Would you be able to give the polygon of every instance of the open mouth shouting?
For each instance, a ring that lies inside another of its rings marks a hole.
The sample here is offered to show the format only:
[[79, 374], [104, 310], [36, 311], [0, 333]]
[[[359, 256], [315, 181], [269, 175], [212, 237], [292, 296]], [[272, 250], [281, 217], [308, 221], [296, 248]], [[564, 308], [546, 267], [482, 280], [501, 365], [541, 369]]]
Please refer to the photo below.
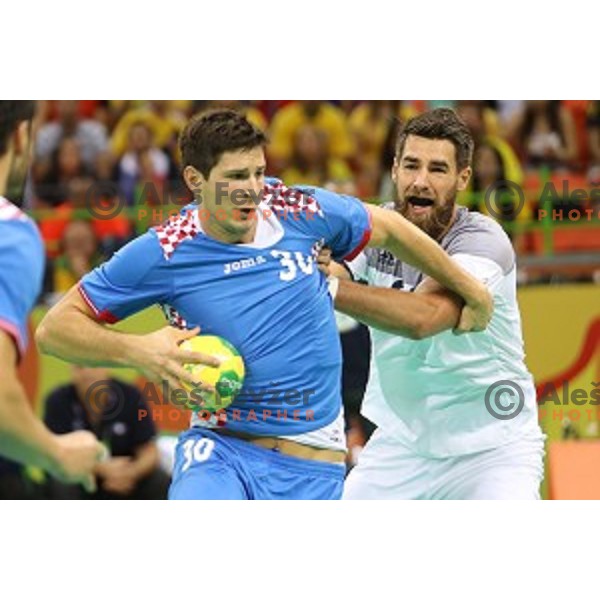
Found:
[[415, 214], [423, 214], [429, 211], [434, 205], [434, 200], [428, 198], [413, 196], [409, 196], [407, 199], [407, 204], [411, 207], [411, 211]]

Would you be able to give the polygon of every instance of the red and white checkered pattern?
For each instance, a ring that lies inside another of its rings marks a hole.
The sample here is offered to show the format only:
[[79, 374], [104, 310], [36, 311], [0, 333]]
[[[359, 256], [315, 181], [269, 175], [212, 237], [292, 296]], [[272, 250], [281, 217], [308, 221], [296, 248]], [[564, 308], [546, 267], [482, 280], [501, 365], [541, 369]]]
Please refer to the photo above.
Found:
[[197, 210], [191, 209], [184, 213], [172, 217], [165, 223], [155, 228], [156, 233], [166, 259], [169, 260], [176, 249], [183, 241], [194, 238], [201, 230]]
[[6, 199], [0, 196], [0, 221], [15, 220], [21, 220], [25, 221], [29, 218], [21, 210]]
[[212, 414], [205, 410], [200, 410], [199, 412], [192, 415], [191, 426], [196, 427], [202, 427], [212, 429], [227, 426], [227, 414], [225, 410], [222, 409]]
[[315, 213], [324, 218], [322, 210], [316, 199], [306, 191], [287, 187], [282, 183], [278, 183], [273, 185], [267, 183], [264, 188], [263, 201], [273, 210], [278, 213], [284, 212], [299, 213], [305, 211]]
[[176, 327], [180, 329], [187, 329], [187, 322], [182, 316], [175, 308], [170, 305], [166, 304], [161, 304], [161, 308], [166, 318], [171, 326]]

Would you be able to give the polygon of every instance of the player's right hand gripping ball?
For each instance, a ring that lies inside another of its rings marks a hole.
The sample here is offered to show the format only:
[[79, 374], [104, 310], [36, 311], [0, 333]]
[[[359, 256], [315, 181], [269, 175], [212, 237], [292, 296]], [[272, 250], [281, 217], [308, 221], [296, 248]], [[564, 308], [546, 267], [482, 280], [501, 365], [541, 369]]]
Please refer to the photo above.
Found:
[[[183, 367], [194, 376], [195, 381], [205, 383], [214, 386], [216, 391], [212, 393], [197, 389], [185, 382], [181, 382], [183, 387], [191, 395], [186, 408], [193, 410], [207, 410], [213, 412], [225, 408], [231, 404], [242, 388], [245, 375], [245, 366], [241, 356], [234, 346], [220, 336], [200, 335], [185, 341], [181, 344], [181, 348], [187, 351], [198, 352], [217, 357], [222, 362], [218, 368], [200, 364], [187, 364]], [[202, 401], [202, 407], [194, 400], [200, 397]]]

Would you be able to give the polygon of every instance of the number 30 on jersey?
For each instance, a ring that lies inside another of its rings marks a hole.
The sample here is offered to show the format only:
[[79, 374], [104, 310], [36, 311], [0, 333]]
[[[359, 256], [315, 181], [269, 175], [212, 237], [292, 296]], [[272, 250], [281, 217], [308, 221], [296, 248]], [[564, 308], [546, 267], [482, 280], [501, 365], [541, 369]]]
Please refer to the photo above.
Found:
[[312, 257], [306, 257], [299, 251], [294, 252], [274, 250], [270, 252], [273, 257], [279, 260], [283, 269], [280, 273], [280, 279], [284, 281], [290, 281], [296, 278], [299, 270], [308, 275], [312, 274], [314, 270], [314, 262]]

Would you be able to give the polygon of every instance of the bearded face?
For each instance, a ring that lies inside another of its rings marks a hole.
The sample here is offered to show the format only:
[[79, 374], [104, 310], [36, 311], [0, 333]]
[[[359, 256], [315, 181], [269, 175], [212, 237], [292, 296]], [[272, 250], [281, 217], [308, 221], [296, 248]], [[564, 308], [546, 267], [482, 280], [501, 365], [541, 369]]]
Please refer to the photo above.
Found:
[[393, 169], [393, 177], [397, 191], [396, 210], [435, 240], [441, 239], [450, 226], [454, 217], [457, 192], [466, 188], [470, 174], [470, 166], [458, 172], [456, 164], [456, 152], [453, 144], [449, 140], [432, 139], [409, 135], [405, 142], [402, 155], [396, 159]]
[[396, 202], [396, 209], [406, 218], [434, 239], [439, 240], [448, 229], [453, 219], [457, 191], [455, 187], [454, 189], [449, 191], [446, 197], [438, 200], [430, 197], [415, 195], [410, 195], [403, 199], [398, 198]]

